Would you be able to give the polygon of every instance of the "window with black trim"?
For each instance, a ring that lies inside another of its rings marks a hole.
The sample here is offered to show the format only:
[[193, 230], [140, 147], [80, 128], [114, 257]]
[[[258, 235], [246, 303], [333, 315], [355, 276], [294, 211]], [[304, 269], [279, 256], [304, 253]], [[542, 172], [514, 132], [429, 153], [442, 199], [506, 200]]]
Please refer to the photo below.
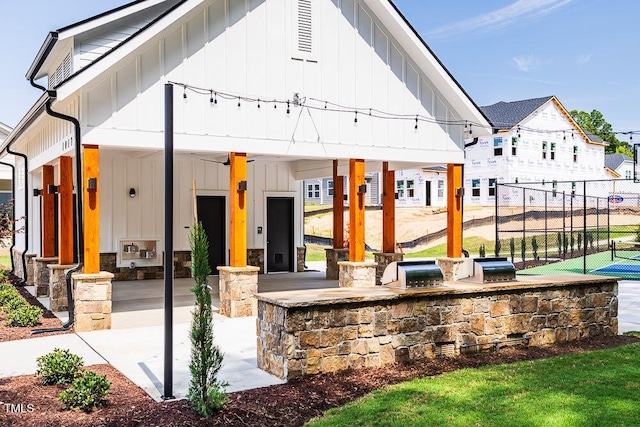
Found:
[[444, 196], [444, 181], [442, 180], [438, 180], [437, 186], [439, 187], [437, 188], [438, 194], [438, 198], [443, 198]]
[[511, 152], [512, 156], [516, 156], [517, 155], [518, 139], [517, 137], [512, 137]]
[[576, 162], [577, 162], [578, 158], [578, 146], [573, 146], [573, 161]]
[[547, 141], [542, 141], [542, 159], [547, 159], [547, 151], [548, 145]]
[[406, 183], [407, 193], [407, 197], [409, 198], [413, 198], [414, 196], [414, 180], [407, 180]]
[[502, 146], [503, 142], [503, 138], [499, 137], [495, 138], [494, 139], [494, 156], [502, 156], [503, 152]]
[[481, 195], [480, 188], [480, 179], [473, 179], [472, 182], [472, 196], [477, 197], [478, 197]]
[[495, 178], [490, 178], [489, 180], [489, 184], [488, 193], [490, 197], [495, 197], [496, 193], [496, 185], [497, 179]]
[[551, 143], [550, 150], [550, 158], [551, 160], [555, 160], [556, 143]]
[[328, 182], [327, 180], [327, 192], [328, 196], [333, 196], [334, 194], [334, 184], [333, 180], [329, 180]]

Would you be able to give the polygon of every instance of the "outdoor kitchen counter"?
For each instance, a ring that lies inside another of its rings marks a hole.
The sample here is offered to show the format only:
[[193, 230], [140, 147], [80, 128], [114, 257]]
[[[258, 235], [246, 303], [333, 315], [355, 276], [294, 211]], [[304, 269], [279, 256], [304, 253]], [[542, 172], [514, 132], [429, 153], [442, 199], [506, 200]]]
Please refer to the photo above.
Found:
[[620, 279], [608, 276], [572, 274], [557, 274], [553, 275], [527, 276], [519, 277], [516, 281], [483, 284], [466, 281], [445, 282], [440, 286], [435, 286], [413, 289], [398, 289], [379, 286], [368, 288], [337, 288], [261, 293], [257, 294], [258, 300], [287, 308], [356, 303], [393, 300], [409, 297], [444, 295], [458, 295], [519, 290], [584, 285], [616, 284]]
[[353, 368], [372, 367], [393, 363], [457, 355], [464, 351], [475, 351], [523, 342], [533, 345], [542, 345], [590, 337], [616, 335], [618, 331], [618, 278], [590, 275], [550, 275], [520, 278], [516, 281], [483, 284], [466, 281], [446, 282], [440, 286], [404, 290], [385, 287], [322, 289], [266, 293], [258, 294], [257, 339], [258, 367], [283, 379]]

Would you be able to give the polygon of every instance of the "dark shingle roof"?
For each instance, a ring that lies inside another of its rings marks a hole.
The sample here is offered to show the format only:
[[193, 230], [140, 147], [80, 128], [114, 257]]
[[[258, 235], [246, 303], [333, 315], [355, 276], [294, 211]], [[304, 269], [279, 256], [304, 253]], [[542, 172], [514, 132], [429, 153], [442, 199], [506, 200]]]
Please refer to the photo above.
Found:
[[618, 153], [613, 154], [605, 154], [605, 167], [615, 171], [624, 161], [633, 161], [632, 158], [624, 154]]
[[590, 141], [598, 143], [607, 143], [598, 136], [597, 135], [587, 131], [583, 129], [583, 130], [588, 137], [589, 137]]
[[548, 97], [536, 98], [511, 102], [499, 102], [495, 104], [487, 106], [481, 106], [480, 108], [487, 117], [495, 129], [509, 129], [515, 126], [541, 106], [554, 97], [552, 96], [546, 96]]

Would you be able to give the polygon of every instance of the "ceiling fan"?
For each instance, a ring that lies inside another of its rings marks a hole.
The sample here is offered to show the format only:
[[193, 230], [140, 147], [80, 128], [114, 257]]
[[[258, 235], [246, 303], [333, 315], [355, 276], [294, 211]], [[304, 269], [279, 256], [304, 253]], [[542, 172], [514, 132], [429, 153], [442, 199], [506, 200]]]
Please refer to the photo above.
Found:
[[[229, 166], [230, 164], [230, 156], [228, 155], [226, 160], [224, 161], [219, 161], [208, 159], [201, 158], [202, 161], [213, 163], [221, 164], [225, 166]], [[247, 160], [247, 163], [253, 162], [255, 160]]]

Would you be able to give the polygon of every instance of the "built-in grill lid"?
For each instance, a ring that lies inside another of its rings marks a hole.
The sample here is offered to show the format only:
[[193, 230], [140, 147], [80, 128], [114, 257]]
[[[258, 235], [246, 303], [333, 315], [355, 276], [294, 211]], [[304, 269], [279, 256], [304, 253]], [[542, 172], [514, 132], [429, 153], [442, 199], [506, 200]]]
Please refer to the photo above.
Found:
[[513, 281], [515, 280], [516, 273], [515, 266], [505, 257], [498, 257], [494, 258], [476, 258], [474, 264], [474, 274], [471, 280], [481, 283], [489, 283]]
[[443, 282], [443, 275], [439, 266], [433, 261], [401, 261], [390, 263], [386, 268], [381, 279], [382, 285], [403, 289], [416, 288], [441, 285]]

